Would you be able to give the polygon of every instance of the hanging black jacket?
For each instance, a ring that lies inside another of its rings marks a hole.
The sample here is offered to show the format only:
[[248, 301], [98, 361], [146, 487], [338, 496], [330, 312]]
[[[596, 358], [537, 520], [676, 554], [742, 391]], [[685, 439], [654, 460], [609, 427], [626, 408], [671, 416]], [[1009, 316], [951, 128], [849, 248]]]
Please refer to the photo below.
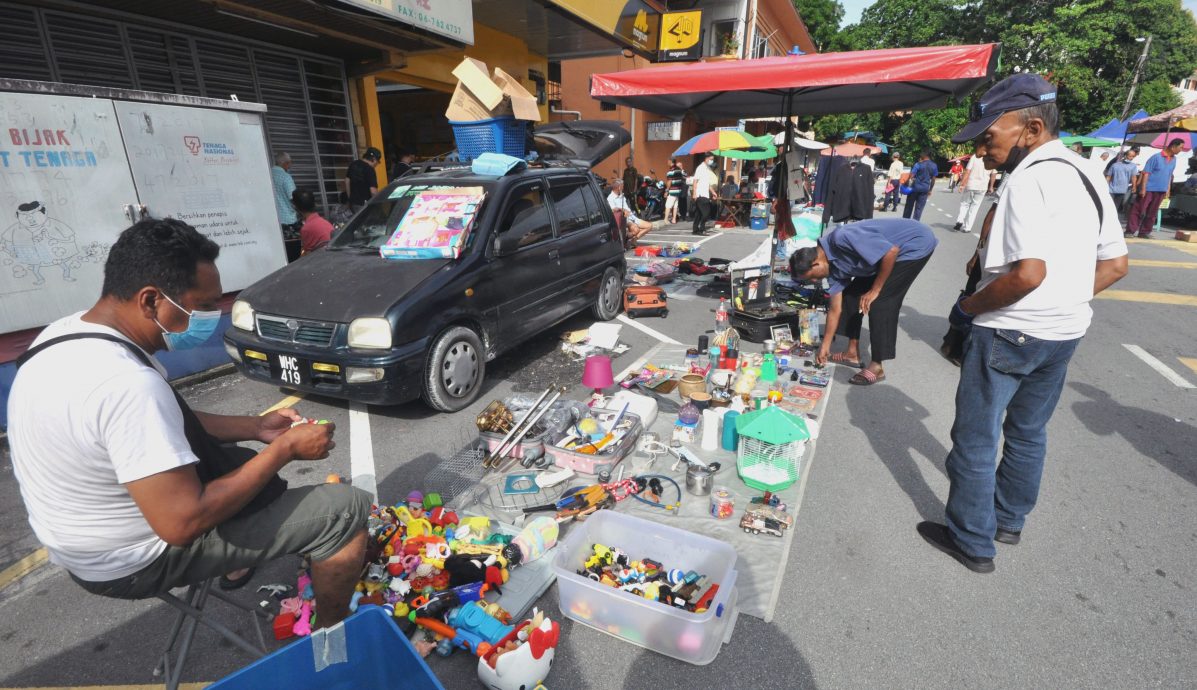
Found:
[[829, 220], [837, 222], [849, 222], [872, 218], [874, 209], [873, 178], [873, 169], [861, 163], [852, 163], [834, 168], [828, 186], [822, 219], [825, 224]]

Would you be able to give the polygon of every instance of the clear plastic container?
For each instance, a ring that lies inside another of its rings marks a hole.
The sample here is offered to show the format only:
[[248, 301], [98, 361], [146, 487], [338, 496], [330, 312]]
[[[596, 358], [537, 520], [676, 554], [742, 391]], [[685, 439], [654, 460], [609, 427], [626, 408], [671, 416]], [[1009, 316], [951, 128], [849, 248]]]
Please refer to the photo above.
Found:
[[[714, 660], [724, 643], [730, 640], [737, 616], [736, 569], [737, 552], [725, 542], [610, 510], [603, 510], [576, 524], [564, 542], [557, 547], [553, 562], [561, 611], [571, 619], [639, 646], [692, 664], [705, 665]], [[720, 586], [710, 606], [704, 613], [693, 613], [595, 582], [576, 573], [591, 553], [595, 543], [619, 549], [635, 560], [651, 558], [671, 569], [693, 570]]]

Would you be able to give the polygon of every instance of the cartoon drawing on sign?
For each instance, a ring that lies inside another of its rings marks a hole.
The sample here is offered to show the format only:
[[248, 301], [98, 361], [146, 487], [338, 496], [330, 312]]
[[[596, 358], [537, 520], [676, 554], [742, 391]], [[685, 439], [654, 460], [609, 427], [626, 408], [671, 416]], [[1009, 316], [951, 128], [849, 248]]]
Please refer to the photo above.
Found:
[[76, 279], [71, 276], [71, 269], [80, 267], [79, 252], [75, 231], [64, 223], [48, 216], [45, 206], [38, 200], [20, 205], [16, 211], [17, 222], [10, 226], [0, 238], [0, 249], [12, 256], [14, 277], [21, 278], [30, 273], [34, 276], [34, 285], [42, 285], [45, 281], [40, 268], [57, 265], [61, 267], [64, 281], [72, 282]]

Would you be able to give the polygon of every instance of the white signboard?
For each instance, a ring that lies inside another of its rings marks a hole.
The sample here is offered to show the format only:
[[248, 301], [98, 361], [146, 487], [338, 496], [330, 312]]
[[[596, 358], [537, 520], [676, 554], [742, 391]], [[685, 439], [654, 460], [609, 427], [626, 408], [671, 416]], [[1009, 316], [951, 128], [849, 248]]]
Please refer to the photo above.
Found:
[[647, 141], [676, 141], [681, 139], [681, 122], [664, 121], [662, 122], [652, 122], [648, 123], [647, 136]]
[[375, 12], [396, 20], [469, 45], [474, 45], [474, 37], [471, 0], [342, 0], [343, 2]]
[[47, 95], [0, 93], [0, 271], [0, 333], [44, 325], [54, 319], [90, 307], [98, 297], [108, 250], [121, 230], [129, 225], [123, 207], [138, 203], [111, 100]]
[[171, 217], [185, 221], [222, 246], [217, 263], [225, 292], [241, 290], [287, 262], [274, 197], [260, 114], [168, 105], [117, 101], [116, 110], [128, 154], [129, 164], [141, 201], [152, 217]]

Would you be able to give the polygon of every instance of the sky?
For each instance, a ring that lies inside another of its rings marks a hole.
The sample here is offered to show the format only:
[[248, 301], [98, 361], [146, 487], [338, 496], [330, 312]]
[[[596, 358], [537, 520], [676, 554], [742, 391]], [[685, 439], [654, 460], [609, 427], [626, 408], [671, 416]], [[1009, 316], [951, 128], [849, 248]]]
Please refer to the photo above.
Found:
[[[841, 4], [845, 7], [845, 15], [841, 25], [845, 26], [859, 22], [861, 13], [864, 9], [873, 4], [873, 0], [841, 0]], [[1183, 7], [1197, 15], [1197, 0], [1182, 0]]]

